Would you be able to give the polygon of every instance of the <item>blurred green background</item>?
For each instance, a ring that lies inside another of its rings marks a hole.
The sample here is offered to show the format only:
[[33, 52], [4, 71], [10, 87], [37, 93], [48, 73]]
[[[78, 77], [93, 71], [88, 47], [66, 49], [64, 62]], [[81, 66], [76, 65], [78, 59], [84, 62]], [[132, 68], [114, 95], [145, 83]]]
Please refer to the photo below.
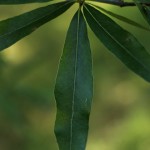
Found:
[[[31, 35], [25, 38], [9, 48], [0, 53], [0, 150], [56, 150], [58, 149], [55, 137], [53, 132], [56, 112], [55, 99], [53, 94], [59, 59], [61, 55], [66, 34], [72, 16], [75, 12], [77, 5], [75, 5], [65, 13], [54, 20], [48, 23], [36, 31]], [[89, 34], [91, 43], [93, 58], [94, 92], [93, 104], [90, 119], [90, 125], [89, 136], [87, 146], [87, 150], [150, 150], [150, 85], [128, 69], [114, 56], [98, 41], [90, 29], [89, 30]], [[11, 17], [44, 5], [45, 4], [31, 4], [27, 5], [0, 6], [0, 20]], [[147, 27], [149, 27], [136, 7], [122, 8], [108, 5], [100, 4], [100, 6], [134, 20]], [[114, 20], [137, 37], [138, 40], [150, 51], [150, 32], [137, 28], [117, 20]]]

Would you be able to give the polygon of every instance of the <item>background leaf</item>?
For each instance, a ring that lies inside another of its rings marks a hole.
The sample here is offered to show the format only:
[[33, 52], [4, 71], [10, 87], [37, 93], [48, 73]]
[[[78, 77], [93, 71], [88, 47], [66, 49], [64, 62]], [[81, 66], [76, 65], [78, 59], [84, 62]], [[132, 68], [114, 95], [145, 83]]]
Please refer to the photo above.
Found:
[[91, 28], [96, 35], [108, 49], [120, 59], [126, 66], [139, 75], [145, 79], [145, 80], [150, 81], [150, 55], [144, 48], [136, 39], [135, 37], [128, 32], [123, 29], [112, 20], [110, 18], [103, 14], [99, 11], [92, 7], [88, 5], [85, 5], [84, 9], [84, 13], [88, 23]]
[[55, 96], [57, 104], [57, 113], [55, 127], [55, 132], [59, 146], [59, 150], [85, 150], [86, 143], [87, 139], [88, 129], [89, 115], [91, 107], [91, 102], [93, 93], [92, 76], [92, 64], [90, 47], [87, 32], [85, 21], [81, 12], [80, 11], [75, 14], [73, 18], [68, 31], [64, 48], [62, 58], [61, 56], [60, 65], [57, 77], [55, 91]]
[[49, 21], [55, 18], [60, 15], [68, 9], [73, 3], [71, 2], [62, 2], [60, 3], [52, 4], [45, 7], [42, 7], [37, 9], [23, 14], [6, 20], [1, 21], [0, 24], [0, 50], [2, 50], [10, 46], [19, 40], [28, 35], [34, 31], [39, 27]]

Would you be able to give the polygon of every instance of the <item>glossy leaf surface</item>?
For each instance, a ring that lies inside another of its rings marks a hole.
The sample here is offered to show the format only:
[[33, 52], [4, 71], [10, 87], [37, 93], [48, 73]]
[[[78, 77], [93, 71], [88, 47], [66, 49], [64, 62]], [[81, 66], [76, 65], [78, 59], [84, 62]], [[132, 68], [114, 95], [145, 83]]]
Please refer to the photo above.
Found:
[[23, 14], [6, 20], [0, 21], [0, 50], [2, 50], [10, 46], [19, 40], [28, 35], [34, 31], [39, 27], [49, 21], [55, 18], [60, 15], [68, 9], [73, 3], [67, 2], [61, 2], [63, 3], [58, 3], [49, 5], [45, 7], [42, 7], [37, 9]]
[[115, 55], [129, 68], [137, 74], [144, 78], [145, 80], [150, 81], [150, 55], [141, 44], [137, 41], [135, 37], [128, 32], [122, 28], [112, 20], [108, 17], [96, 9], [88, 5], [85, 5], [84, 9], [84, 13], [88, 23], [91, 28], [96, 35], [109, 50]]
[[55, 96], [57, 104], [57, 113], [55, 127], [55, 132], [60, 150], [85, 150], [86, 142], [87, 141], [88, 129], [89, 115], [91, 107], [91, 102], [93, 93], [92, 65], [90, 45], [88, 39], [86, 26], [84, 18], [80, 11], [75, 14], [72, 20], [68, 31], [64, 47], [62, 57], [61, 57], [59, 69], [56, 82], [55, 92]]

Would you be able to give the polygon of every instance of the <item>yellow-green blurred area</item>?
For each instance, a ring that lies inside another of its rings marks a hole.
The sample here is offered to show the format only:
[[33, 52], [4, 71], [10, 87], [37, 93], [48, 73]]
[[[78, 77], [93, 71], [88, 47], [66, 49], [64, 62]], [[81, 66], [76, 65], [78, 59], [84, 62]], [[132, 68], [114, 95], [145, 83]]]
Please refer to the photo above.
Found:
[[[0, 53], [0, 150], [58, 150], [54, 132], [54, 126], [56, 111], [55, 101], [53, 92], [55, 84], [55, 80], [60, 57], [62, 53], [63, 45], [65, 40], [66, 32], [72, 17], [78, 5], [75, 5], [65, 13], [54, 20], [41, 27], [29, 36], [18, 42], [14, 45]], [[90, 119], [90, 125], [89, 136], [87, 146], [87, 150], [150, 150], [150, 84], [145, 81], [129, 70], [113, 55], [101, 44], [89, 28], [88, 28], [92, 51], [93, 57], [94, 92], [93, 104]], [[149, 26], [145, 21], [136, 7], [121, 8], [104, 4], [99, 4], [106, 9], [127, 17], [147, 27]], [[0, 20], [5, 19], [9, 17], [14, 16], [46, 4], [25, 4], [27, 5], [0, 6]], [[145, 47], [150, 53], [150, 32], [140, 29], [122, 22], [115, 19], [115, 21], [132, 33]]]

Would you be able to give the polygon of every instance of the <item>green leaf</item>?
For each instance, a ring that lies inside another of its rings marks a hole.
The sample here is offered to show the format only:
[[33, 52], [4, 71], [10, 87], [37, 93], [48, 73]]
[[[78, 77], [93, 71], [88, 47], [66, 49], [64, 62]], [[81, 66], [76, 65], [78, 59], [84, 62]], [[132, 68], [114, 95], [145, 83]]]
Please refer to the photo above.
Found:
[[141, 44], [137, 41], [135, 37], [128, 32], [122, 28], [112, 20], [108, 17], [96, 9], [88, 5], [85, 5], [84, 10], [83, 8], [85, 16], [90, 27], [96, 35], [109, 50], [115, 55], [129, 68], [137, 74], [144, 78], [145, 80], [150, 81], [150, 55]]
[[150, 4], [150, 0], [134, 0], [138, 3], [145, 3]]
[[130, 6], [134, 6], [136, 5], [132, 2], [125, 2], [122, 0], [87, 0], [90, 1], [94, 2], [92, 1], [103, 3], [114, 5], [116, 5], [122, 7], [126, 6], [126, 5]]
[[121, 2], [123, 0], [87, 0], [90, 1], [102, 2], [106, 3], [104, 2], [108, 3], [106, 2], [110, 3]]
[[150, 24], [150, 6], [146, 6], [145, 4], [138, 4], [137, 0], [135, 1], [139, 9], [147, 22]]
[[86, 140], [87, 142], [88, 128], [89, 116], [91, 107], [91, 103], [93, 92], [93, 85], [92, 70], [92, 66], [91, 53], [90, 46], [87, 34], [87, 30], [84, 18], [80, 9], [75, 15], [72, 20], [68, 31], [64, 47], [63, 54], [60, 60], [60, 64], [57, 77], [55, 89], [55, 95], [57, 106], [57, 113], [55, 127], [55, 132], [60, 150], [85, 150]]
[[90, 5], [92, 5], [101, 11], [102, 11], [107, 14], [119, 20], [131, 25], [145, 30], [150, 31], [150, 29], [149, 29], [134, 21], [130, 19], [125, 17], [112, 12], [105, 9], [101, 7], [97, 6], [93, 4]]
[[[117, 4], [120, 3], [125, 3], [123, 2], [127, 3], [126, 2], [125, 0], [87, 0], [90, 1], [95, 1], [99, 2], [110, 3], [114, 4], [117, 3]], [[150, 0], [136, 0], [137, 3], [145, 3], [150, 4]], [[130, 2], [129, 1], [129, 3], [130, 3]]]
[[51, 1], [53, 0], [0, 0], [0, 5], [7, 4], [19, 4], [32, 3], [36, 3], [34, 2], [38, 3]]
[[60, 15], [68, 9], [73, 3], [71, 2], [62, 2], [60, 3], [52, 4], [45, 7], [42, 7], [29, 12], [23, 14], [6, 20], [0, 21], [0, 50], [2, 50], [10, 46], [19, 40], [28, 35], [34, 31], [39, 27], [49, 21], [55, 18]]

